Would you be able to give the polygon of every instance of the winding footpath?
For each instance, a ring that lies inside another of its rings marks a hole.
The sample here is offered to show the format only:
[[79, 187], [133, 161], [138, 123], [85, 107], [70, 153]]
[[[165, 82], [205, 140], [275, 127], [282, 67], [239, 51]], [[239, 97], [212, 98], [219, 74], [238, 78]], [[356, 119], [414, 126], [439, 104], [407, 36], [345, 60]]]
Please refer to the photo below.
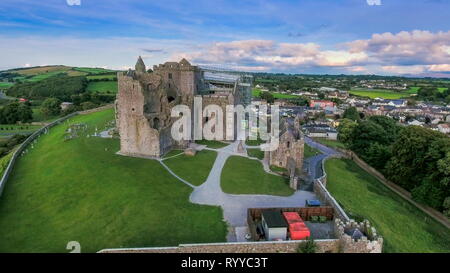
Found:
[[[225, 147], [218, 149], [204, 148], [208, 150], [212, 150], [217, 152], [217, 156], [212, 168], [206, 181], [201, 186], [194, 186], [175, 174], [168, 166], [163, 163], [164, 159], [158, 161], [174, 176], [182, 182], [188, 185], [194, 189], [190, 196], [190, 202], [198, 204], [219, 206], [223, 207], [224, 219], [232, 228], [246, 226], [247, 214], [247, 208], [293, 207], [304, 206], [306, 199], [316, 199], [315, 192], [298, 190], [292, 195], [287, 197], [268, 195], [240, 194], [228, 194], [223, 192], [221, 188], [220, 181], [222, 170], [228, 158], [233, 155], [249, 157], [245, 154], [237, 152], [238, 140]], [[322, 176], [321, 165], [322, 160], [329, 156], [337, 153], [337, 152], [310, 139], [305, 139], [305, 143], [319, 150], [324, 154], [322, 154], [306, 159], [308, 167], [308, 172], [312, 179]], [[268, 168], [268, 164], [262, 161], [264, 168], [267, 172], [272, 173]], [[235, 240], [231, 230], [228, 236], [229, 241]]]

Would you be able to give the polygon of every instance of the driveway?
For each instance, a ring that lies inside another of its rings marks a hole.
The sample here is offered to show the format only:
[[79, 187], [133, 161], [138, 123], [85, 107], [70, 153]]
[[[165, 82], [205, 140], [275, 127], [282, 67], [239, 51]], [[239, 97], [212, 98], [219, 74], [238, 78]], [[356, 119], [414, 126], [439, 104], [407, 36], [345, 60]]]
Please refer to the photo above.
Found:
[[[216, 151], [218, 154], [207, 179], [202, 185], [198, 186], [191, 185], [181, 178], [177, 176], [161, 161], [160, 161], [169, 172], [181, 181], [189, 185], [194, 189], [190, 196], [190, 202], [198, 204], [221, 206], [224, 214], [224, 219], [232, 228], [247, 226], [247, 208], [254, 208], [289, 207], [300, 207], [304, 206], [307, 199], [316, 199], [316, 194], [310, 191], [297, 190], [293, 195], [286, 197], [267, 195], [237, 194], [228, 194], [223, 192], [220, 185], [221, 172], [228, 158], [233, 155], [248, 157], [247, 154], [237, 153], [238, 140], [225, 147], [218, 149], [204, 148]], [[309, 145], [319, 150], [324, 153], [307, 159], [309, 168], [308, 171], [312, 178], [319, 178], [322, 174], [321, 161], [329, 156], [337, 153], [337, 152], [306, 137], [305, 142]], [[232, 231], [228, 236], [228, 241], [234, 241], [235, 237]]]

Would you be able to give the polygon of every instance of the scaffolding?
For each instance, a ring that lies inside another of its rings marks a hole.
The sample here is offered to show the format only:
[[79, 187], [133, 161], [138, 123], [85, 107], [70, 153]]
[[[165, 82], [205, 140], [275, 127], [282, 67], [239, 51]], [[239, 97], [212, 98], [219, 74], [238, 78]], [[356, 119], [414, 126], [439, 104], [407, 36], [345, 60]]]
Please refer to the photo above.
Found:
[[251, 92], [253, 80], [253, 75], [247, 74], [241, 72], [228, 70], [226, 69], [214, 68], [202, 66], [201, 68], [202, 72], [202, 89], [200, 92], [203, 94], [221, 94], [232, 93], [236, 96], [241, 98], [241, 101], [244, 106], [251, 104]]

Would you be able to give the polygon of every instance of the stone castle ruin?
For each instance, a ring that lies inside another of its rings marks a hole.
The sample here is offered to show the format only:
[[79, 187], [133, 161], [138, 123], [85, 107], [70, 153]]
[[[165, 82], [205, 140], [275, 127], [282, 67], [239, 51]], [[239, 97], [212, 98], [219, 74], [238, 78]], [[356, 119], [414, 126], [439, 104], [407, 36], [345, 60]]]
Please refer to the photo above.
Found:
[[[116, 122], [120, 137], [120, 154], [125, 155], [143, 157], [160, 157], [174, 148], [186, 148], [191, 144], [187, 140], [175, 141], [171, 136], [171, 126], [176, 119], [171, 117], [171, 108], [181, 104], [193, 108], [194, 98], [202, 97], [202, 110], [209, 105], [219, 105], [225, 114], [225, 105], [236, 105], [241, 104], [245, 106], [249, 104], [251, 99], [252, 76], [237, 73], [206, 69], [191, 65], [187, 60], [183, 59], [179, 62], [167, 62], [153, 67], [153, 71], [147, 71], [143, 59], [139, 57], [134, 70], [118, 73], [118, 91], [116, 103]], [[224, 116], [223, 124], [227, 124]], [[204, 117], [203, 122], [207, 121]]]

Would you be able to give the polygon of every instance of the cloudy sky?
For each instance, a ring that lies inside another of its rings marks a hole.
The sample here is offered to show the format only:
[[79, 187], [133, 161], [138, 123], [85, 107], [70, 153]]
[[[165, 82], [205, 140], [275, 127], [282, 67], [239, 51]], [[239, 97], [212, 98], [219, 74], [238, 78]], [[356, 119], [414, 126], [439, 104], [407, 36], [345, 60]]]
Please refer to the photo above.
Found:
[[227, 67], [240, 70], [296, 73], [361, 74], [371, 73], [390, 75], [406, 74], [417, 75], [450, 76], [450, 0], [279, 0], [275, 1], [253, 0], [226, 1], [208, 0], [154, 0], [150, 1], [134, 0], [0, 0], [0, 70], [17, 67], [56, 64], [124, 69], [133, 65], [138, 55], [142, 55], [147, 66], [184, 57], [196, 64]]

